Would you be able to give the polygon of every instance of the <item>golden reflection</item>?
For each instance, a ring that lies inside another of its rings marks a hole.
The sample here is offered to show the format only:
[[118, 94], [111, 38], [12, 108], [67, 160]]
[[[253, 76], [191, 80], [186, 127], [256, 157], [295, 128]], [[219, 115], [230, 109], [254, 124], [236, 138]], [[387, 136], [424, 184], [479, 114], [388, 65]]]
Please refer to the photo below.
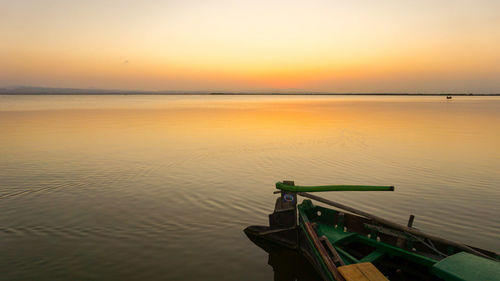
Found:
[[[171, 102], [159, 107], [153, 105], [149, 108], [80, 109], [74, 110], [43, 110], [0, 112], [0, 118], [5, 121], [2, 130], [5, 137], [1, 140], [2, 146], [21, 149], [36, 142], [39, 146], [53, 149], [90, 146], [106, 149], [127, 146], [132, 150], [146, 143], [158, 148], [167, 149], [190, 147], [208, 148], [244, 145], [264, 145], [286, 143], [303, 144], [328, 151], [336, 151], [345, 146], [358, 146], [377, 150], [381, 153], [392, 153], [398, 150], [408, 150], [404, 153], [418, 153], [422, 150], [436, 151], [454, 156], [458, 150], [463, 157], [466, 152], [486, 157], [500, 139], [500, 134], [496, 128], [499, 121], [494, 109], [484, 110], [478, 115], [457, 104], [450, 104], [436, 99], [426, 102], [405, 102], [403, 97], [395, 101], [329, 98], [309, 99], [305, 98], [287, 99], [257, 99], [246, 102], [213, 98], [214, 102], [199, 101], [189, 105], [183, 101]], [[477, 135], [488, 132], [489, 137], [478, 139]]]

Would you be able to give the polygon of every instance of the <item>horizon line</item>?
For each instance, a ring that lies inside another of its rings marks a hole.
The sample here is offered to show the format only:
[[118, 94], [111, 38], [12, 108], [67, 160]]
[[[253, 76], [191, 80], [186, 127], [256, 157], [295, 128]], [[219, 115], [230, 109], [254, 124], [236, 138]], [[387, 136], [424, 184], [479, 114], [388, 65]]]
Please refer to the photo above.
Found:
[[287, 91], [236, 91], [184, 90], [130, 90], [108, 89], [89, 88], [49, 87], [23, 86], [15, 86], [11, 87], [0, 87], [0, 95], [326, 95], [348, 95], [399, 96], [500, 96], [500, 93], [483, 93], [461, 92], [399, 92], [343, 92], [295, 91], [291, 90]]

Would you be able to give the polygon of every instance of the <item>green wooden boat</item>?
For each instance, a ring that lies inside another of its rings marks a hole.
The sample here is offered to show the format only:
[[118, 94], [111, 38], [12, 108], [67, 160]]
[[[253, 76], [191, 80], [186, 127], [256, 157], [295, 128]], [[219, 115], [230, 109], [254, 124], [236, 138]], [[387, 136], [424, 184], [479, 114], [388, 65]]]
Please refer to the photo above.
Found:
[[[323, 280], [345, 281], [396, 280], [417, 280], [421, 281], [432, 280], [459, 281], [500, 281], [500, 255], [495, 253], [425, 233], [411, 226], [415, 217], [411, 216], [406, 226], [385, 219], [339, 203], [319, 197], [309, 193], [323, 191], [394, 191], [394, 186], [352, 186], [346, 185], [324, 186], [295, 186], [291, 180], [275, 183], [281, 197], [277, 198], [274, 212], [269, 215], [269, 226], [249, 226], [244, 231], [253, 242], [265, 241], [295, 250], [304, 256]], [[335, 207], [335, 209], [314, 205], [310, 199]], [[298, 204], [298, 196], [309, 198]]]

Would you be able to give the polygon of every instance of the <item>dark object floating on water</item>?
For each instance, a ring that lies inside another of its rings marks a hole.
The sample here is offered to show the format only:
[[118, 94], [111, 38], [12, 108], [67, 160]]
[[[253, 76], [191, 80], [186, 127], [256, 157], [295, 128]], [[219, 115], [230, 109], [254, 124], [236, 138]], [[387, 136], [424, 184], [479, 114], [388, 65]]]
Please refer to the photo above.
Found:
[[452, 99], [452, 96], [446, 96], [446, 99]]
[[[429, 280], [462, 281], [483, 280], [496, 281], [500, 280], [500, 256], [495, 253], [431, 235], [412, 227], [414, 216], [410, 216], [407, 226], [399, 224], [345, 205], [310, 194], [307, 192], [330, 191], [394, 191], [394, 186], [357, 186], [343, 185], [321, 186], [295, 186], [293, 181], [276, 182], [277, 193], [281, 195], [276, 201], [274, 212], [269, 215], [269, 226], [249, 226], [244, 231], [249, 238], [262, 248], [263, 243], [279, 245], [296, 251], [305, 257], [323, 280], [343, 281], [398, 280]], [[311, 200], [306, 199], [297, 205], [298, 195], [338, 208], [332, 209], [314, 205]]]

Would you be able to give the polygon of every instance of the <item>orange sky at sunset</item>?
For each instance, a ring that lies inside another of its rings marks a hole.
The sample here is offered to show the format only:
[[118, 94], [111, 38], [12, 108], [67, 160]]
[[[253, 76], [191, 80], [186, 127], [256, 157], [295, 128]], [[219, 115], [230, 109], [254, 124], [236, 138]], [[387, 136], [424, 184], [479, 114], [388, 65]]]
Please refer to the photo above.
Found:
[[500, 0], [468, 1], [449, 0], [431, 1], [322, 1], [280, 1], [166, 0], [122, 1], [0, 0], [0, 87], [17, 86], [37, 86], [139, 90], [218, 91], [240, 91], [395, 92], [455, 92], [500, 93]]

